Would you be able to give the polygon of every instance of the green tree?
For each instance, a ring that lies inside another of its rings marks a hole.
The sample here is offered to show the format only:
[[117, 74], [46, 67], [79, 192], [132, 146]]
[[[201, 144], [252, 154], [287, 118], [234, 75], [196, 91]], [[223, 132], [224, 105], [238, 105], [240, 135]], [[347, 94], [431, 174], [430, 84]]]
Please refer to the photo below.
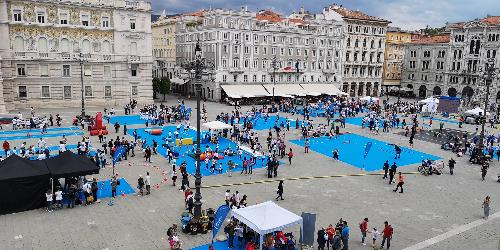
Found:
[[170, 93], [170, 85], [171, 83], [169, 78], [163, 77], [160, 81], [159, 90], [159, 94], [160, 92], [163, 96], [163, 101], [165, 101], [165, 96]]
[[157, 98], [156, 94], [161, 91], [160, 90], [161, 80], [159, 78], [155, 77], [155, 79], [154, 77], [152, 81], [153, 93], [153, 99], [156, 99]]

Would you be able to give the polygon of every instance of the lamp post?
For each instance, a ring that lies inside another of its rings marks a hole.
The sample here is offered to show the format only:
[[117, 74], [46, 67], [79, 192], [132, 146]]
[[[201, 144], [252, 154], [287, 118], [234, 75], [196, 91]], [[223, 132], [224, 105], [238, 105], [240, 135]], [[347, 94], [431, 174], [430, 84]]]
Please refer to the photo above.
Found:
[[497, 73], [497, 69], [495, 68], [494, 61], [493, 59], [489, 59], [485, 66], [483, 73], [483, 76], [484, 82], [486, 86], [486, 92], [484, 98], [484, 109], [483, 116], [481, 120], [481, 129], [479, 145], [480, 153], [482, 155], [484, 154], [484, 150], [485, 146], [484, 142], [485, 134], [485, 127], [487, 116], [487, 110], [489, 103], [490, 85], [491, 85], [496, 73]]
[[74, 59], [74, 61], [78, 62], [80, 64], [80, 68], [81, 74], [80, 72], [81, 90], [81, 119], [84, 120], [85, 118], [85, 109], [84, 90], [84, 86], [83, 77], [84, 75], [83, 70], [84, 63], [88, 62], [89, 61], [85, 60], [83, 55], [80, 51], [77, 58], [76, 56]]
[[194, 200], [194, 218], [198, 223], [201, 216], [201, 209], [202, 205], [201, 198], [201, 181], [202, 177], [200, 171], [201, 140], [201, 110], [200, 106], [201, 98], [201, 91], [202, 79], [203, 75], [207, 75], [207, 70], [213, 70], [215, 67], [214, 63], [202, 57], [202, 51], [199, 39], [195, 47], [195, 54], [193, 60], [189, 62], [184, 63], [181, 67], [187, 71], [190, 78], [195, 80], [196, 99], [197, 105], [196, 113], [197, 117], [197, 135], [196, 142], [197, 146], [195, 154], [196, 160], [195, 188]]
[[278, 64], [279, 62], [276, 56], [276, 55], [272, 58], [271, 64], [273, 71], [273, 85], [272, 98], [273, 104], [275, 101], [275, 93], [276, 75], [276, 71], [278, 68]]

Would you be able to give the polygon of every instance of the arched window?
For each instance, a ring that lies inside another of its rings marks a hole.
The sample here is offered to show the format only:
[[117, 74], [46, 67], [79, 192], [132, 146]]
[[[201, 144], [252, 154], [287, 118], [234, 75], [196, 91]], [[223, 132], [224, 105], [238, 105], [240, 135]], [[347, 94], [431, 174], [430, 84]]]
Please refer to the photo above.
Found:
[[470, 54], [473, 54], [475, 46], [475, 40], [471, 40], [470, 47]]
[[70, 52], [70, 44], [68, 39], [64, 38], [61, 41], [61, 52]]
[[41, 52], [46, 52], [48, 51], [47, 40], [48, 39], [41, 37], [43, 38], [39, 38], [38, 43], [38, 51]]
[[111, 54], [111, 45], [109, 41], [104, 41], [102, 45], [102, 50], [104, 54]]
[[14, 49], [16, 52], [20, 52], [25, 51], [24, 40], [21, 36], [17, 36], [16, 38], [15, 36], [14, 45]]
[[86, 39], [84, 41], [83, 39], [82, 46], [82, 53], [83, 53], [87, 54], [91, 52], [91, 48], [90, 41]]

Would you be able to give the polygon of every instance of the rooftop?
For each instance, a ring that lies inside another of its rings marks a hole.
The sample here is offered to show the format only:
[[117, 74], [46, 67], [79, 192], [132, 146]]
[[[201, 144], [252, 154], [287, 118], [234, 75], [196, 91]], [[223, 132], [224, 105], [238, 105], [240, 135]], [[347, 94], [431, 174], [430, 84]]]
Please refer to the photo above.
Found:
[[334, 11], [341, 15], [342, 17], [350, 19], [366, 20], [370, 21], [385, 22], [389, 23], [390, 21], [369, 15], [362, 12], [358, 10], [353, 10], [346, 8], [341, 5], [337, 5], [335, 4], [329, 6], [329, 9]]
[[450, 40], [450, 34], [438, 34], [440, 35], [428, 36], [424, 36], [411, 42], [413, 44], [441, 44], [448, 43]]

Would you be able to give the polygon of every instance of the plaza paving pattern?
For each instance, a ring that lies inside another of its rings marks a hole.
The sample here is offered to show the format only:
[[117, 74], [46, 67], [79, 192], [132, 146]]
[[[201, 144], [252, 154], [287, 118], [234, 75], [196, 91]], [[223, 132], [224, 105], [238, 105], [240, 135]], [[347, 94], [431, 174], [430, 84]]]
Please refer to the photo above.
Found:
[[[410, 247], [480, 219], [482, 215], [481, 202], [486, 195], [492, 195], [492, 215], [498, 211], [500, 195], [500, 183], [495, 182], [500, 163], [494, 161], [490, 169], [486, 181], [481, 181], [479, 167], [467, 164], [467, 158], [458, 158], [455, 175], [425, 176], [418, 174], [407, 174], [404, 194], [391, 192], [395, 185], [388, 185], [377, 172], [368, 172], [315, 152], [304, 154], [301, 146], [286, 142], [294, 150], [295, 156], [291, 165], [283, 164], [280, 168], [278, 178], [266, 179], [264, 168], [256, 170], [253, 175], [219, 175], [204, 177], [202, 185], [207, 187], [202, 189], [204, 208], [215, 208], [222, 204], [226, 189], [248, 195], [249, 205], [275, 199], [277, 182], [267, 180], [285, 179], [284, 200], [277, 203], [295, 213], [308, 212], [317, 214], [316, 228], [333, 224], [341, 217], [348, 221], [351, 229], [350, 249], [371, 249], [360, 244], [359, 222], [365, 217], [370, 218], [369, 227], [381, 229], [385, 220], [389, 221], [395, 229], [391, 249], [402, 249]], [[167, 249], [166, 230], [171, 224], [180, 222], [180, 215], [183, 210], [183, 194], [162, 174], [171, 172], [171, 167], [162, 156], [154, 155], [152, 164], [146, 166], [140, 154], [118, 164], [115, 170], [134, 187], [139, 174], [151, 173], [153, 185], [158, 184], [149, 196], [126, 195], [117, 199], [114, 206], [108, 206], [106, 198], [99, 204], [48, 213], [42, 209], [0, 216], [0, 249]], [[443, 239], [424, 249], [498, 249], [500, 218], [493, 218], [471, 229]], [[393, 129], [388, 133], [374, 134], [357, 126], [347, 125], [346, 131], [385, 142], [408, 146], [408, 139], [396, 134], [402, 129]], [[415, 139], [414, 149], [446, 159], [452, 156], [449, 152], [440, 150], [439, 145]], [[209, 243], [211, 234], [191, 236], [180, 234], [184, 250]], [[206, 102], [209, 118], [213, 120], [219, 111], [231, 111], [234, 107]], [[42, 112], [62, 113], [66, 127], [71, 121], [72, 114], [79, 113], [78, 109], [37, 110]], [[109, 167], [94, 176], [101, 180], [109, 179], [113, 170]], [[300, 139], [300, 130], [291, 129], [287, 134], [287, 140]], [[417, 163], [401, 168], [406, 172], [416, 172]], [[58, 138], [46, 138], [50, 145], [58, 145]], [[103, 111], [103, 107], [90, 107], [87, 112]], [[80, 137], [68, 137], [69, 144], [75, 144]], [[316, 123], [326, 123], [325, 118], [313, 118]], [[108, 137], [124, 136], [122, 130], [119, 134], [111, 133]], [[20, 145], [22, 140], [11, 141], [11, 146]], [[260, 133], [259, 140], [264, 141], [267, 133]], [[169, 104], [173, 105], [178, 101], [171, 96]], [[464, 126], [468, 131], [474, 131], [475, 126]], [[37, 139], [27, 139], [28, 144], [35, 144]], [[194, 107], [194, 103], [187, 100], [187, 106]], [[94, 137], [94, 145], [99, 145]], [[22, 111], [27, 115], [29, 111]]]

